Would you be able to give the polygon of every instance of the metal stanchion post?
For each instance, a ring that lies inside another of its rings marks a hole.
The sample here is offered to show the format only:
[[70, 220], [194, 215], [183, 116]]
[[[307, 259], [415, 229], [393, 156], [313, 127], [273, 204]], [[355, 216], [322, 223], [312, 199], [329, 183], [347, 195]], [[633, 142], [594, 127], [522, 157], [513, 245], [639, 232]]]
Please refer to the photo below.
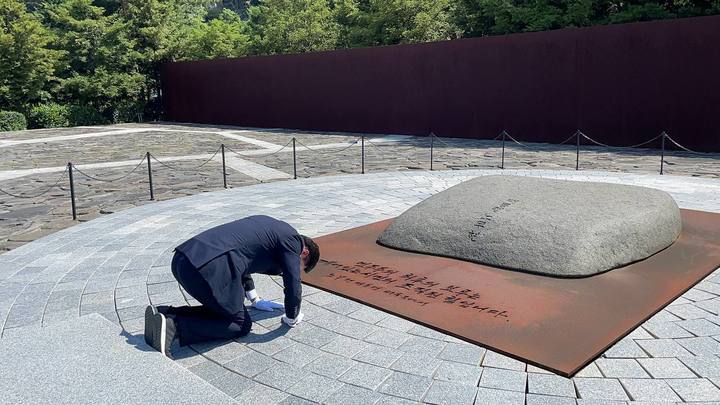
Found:
[[73, 221], [77, 219], [76, 207], [75, 196], [74, 184], [73, 173], [73, 166], [71, 162], [68, 162], [67, 167], [68, 165], [69, 179], [70, 186], [71, 202], [71, 207]]
[[293, 167], [294, 179], [297, 179], [297, 174], [296, 155], [296, 138], [294, 137], [292, 138], [293, 154]]
[[501, 169], [504, 169], [504, 165], [505, 149], [506, 136], [507, 134], [505, 130], [504, 129], [501, 135], [502, 135], [502, 146], [501, 165]]
[[221, 143], [222, 166], [223, 180], [223, 185], [226, 190], [227, 188], [227, 175], [226, 171], [225, 150], [225, 145]]
[[431, 132], [430, 135], [431, 145], [430, 152], [430, 171], [433, 171], [434, 145], [434, 137], [435, 137], [434, 133]]
[[580, 130], [577, 130], [576, 133], [576, 170], [579, 170], [579, 160], [580, 142], [580, 137], [581, 133]]
[[150, 198], [151, 201], [154, 200], [153, 180], [152, 175], [151, 161], [150, 156], [150, 152], [146, 152], [147, 163], [148, 171], [149, 184]]
[[365, 135], [361, 136], [361, 174], [365, 174], [365, 140], [364, 136]]
[[661, 160], [660, 171], [660, 175], [663, 175], [664, 167], [664, 163], [665, 143], [665, 139], [667, 135], [665, 131], [663, 131], [661, 135]]

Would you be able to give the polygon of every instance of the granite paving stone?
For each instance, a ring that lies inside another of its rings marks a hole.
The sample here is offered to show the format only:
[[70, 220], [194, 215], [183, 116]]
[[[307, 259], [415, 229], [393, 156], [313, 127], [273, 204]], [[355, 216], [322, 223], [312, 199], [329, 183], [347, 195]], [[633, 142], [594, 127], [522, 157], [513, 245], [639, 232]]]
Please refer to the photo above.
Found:
[[382, 384], [393, 372], [385, 367], [374, 366], [369, 364], [356, 362], [350, 369], [339, 377], [338, 380], [344, 382], [366, 388], [374, 390]]
[[[491, 170], [465, 170], [453, 172], [399, 172], [333, 177], [318, 177], [198, 194], [180, 199], [162, 201], [106, 215], [18, 247], [0, 257], [0, 264], [25, 262], [11, 273], [0, 266], [0, 315], [9, 314], [0, 341], [66, 318], [96, 312], [117, 322], [116, 304], [129, 340], [137, 338], [143, 327], [144, 302], [162, 300], [183, 304], [184, 300], [169, 269], [173, 247], [194, 233], [241, 216], [259, 213], [274, 215], [288, 221], [310, 235], [333, 232], [397, 215], [418, 201], [461, 181], [479, 175], [499, 173]], [[254, 403], [311, 400], [287, 391], [307, 376], [325, 374], [340, 387], [333, 395], [345, 399], [344, 391], [367, 389], [381, 403], [427, 400], [430, 390], [411, 400], [378, 390], [391, 375], [413, 375], [394, 371], [392, 367], [410, 371], [399, 359], [426, 358], [421, 368], [434, 361], [438, 364], [425, 388], [434, 382], [462, 385], [471, 388], [479, 383], [476, 403], [490, 394], [524, 404], [527, 388], [527, 403], [552, 403], [563, 400], [555, 393], [536, 393], [532, 382], [536, 375], [559, 378], [551, 373], [466, 343], [436, 331], [325, 292], [304, 287], [306, 323], [291, 330], [281, 327], [279, 317], [253, 313], [257, 320], [250, 336], [204, 348], [201, 355], [187, 348], [177, 360], [178, 366], [194, 368], [198, 376], [220, 386], [224, 375], [242, 382], [256, 380], [236, 396], [244, 403]], [[577, 403], [594, 403], [590, 397], [639, 402], [621, 380], [664, 382], [681, 397], [712, 398], [720, 350], [720, 335], [713, 334], [720, 321], [715, 304], [720, 294], [720, 272], [716, 272], [604, 353], [602, 358], [586, 367], [572, 380], [581, 396]], [[506, 169], [504, 173], [614, 182], [658, 187], [671, 193], [682, 207], [720, 211], [720, 204], [712, 205], [720, 191], [720, 185], [707, 179], [640, 174], [538, 170], [520, 171]], [[620, 377], [626, 370], [610, 360], [636, 360], [644, 376]], [[256, 281], [264, 296], [275, 300], [283, 296], [280, 285]], [[408, 337], [396, 349], [369, 342], [382, 336], [389, 345], [394, 335]], [[281, 360], [272, 358], [295, 346], [303, 348]], [[301, 203], [312, 202], [312, 209], [289, 210]], [[333, 364], [350, 364], [351, 368], [338, 376], [343, 366], [334, 369]], [[275, 388], [266, 385], [278, 380], [292, 380]], [[619, 379], [604, 377], [597, 365]], [[502, 390], [481, 385], [495, 382]], [[208, 357], [225, 365], [227, 369], [208, 361]], [[306, 362], [308, 352], [319, 355]], [[638, 390], [665, 392], [641, 386]], [[514, 372], [518, 374], [498, 376], [498, 372]], [[530, 372], [526, 388], [524, 370]], [[518, 375], [521, 382], [509, 387]], [[304, 364], [304, 368], [293, 367], [292, 363]], [[705, 394], [695, 392], [693, 383]], [[186, 295], [192, 305], [198, 303]], [[273, 378], [273, 372], [285, 375]], [[321, 378], [315, 384], [325, 385]]]
[[692, 354], [681, 346], [674, 340], [670, 339], [654, 339], [652, 340], [640, 340], [636, 342], [648, 353], [653, 357], [674, 357], [690, 355]]
[[614, 378], [648, 378], [649, 376], [635, 359], [605, 359], [601, 358], [595, 361], [595, 362], [605, 377]]
[[465, 404], [472, 405], [475, 400], [477, 390], [475, 387], [444, 381], [434, 381], [425, 395], [423, 399], [423, 403], [436, 404], [446, 404], [450, 405], [461, 404]]
[[271, 367], [274, 367], [280, 363], [278, 361], [266, 355], [256, 352], [250, 352], [242, 357], [231, 361], [224, 365], [227, 368], [243, 376], [250, 378], [266, 370]]
[[302, 369], [292, 365], [284, 363], [279, 363], [259, 374], [254, 377], [253, 380], [274, 388], [281, 390], [286, 390], [297, 382], [308, 373]]
[[525, 405], [525, 394], [521, 392], [509, 391], [479, 387], [476, 396], [475, 405], [495, 404], [514, 405]]
[[223, 392], [231, 397], [235, 397], [240, 394], [246, 389], [250, 388], [254, 384], [251, 380], [236, 373], [229, 371], [224, 371], [221, 375], [217, 376], [210, 381], [211, 384]]
[[387, 367], [403, 355], [403, 352], [384, 346], [374, 345], [370, 345], [361, 351], [353, 356], [353, 359], [378, 366]]
[[380, 399], [375, 405], [417, 405], [421, 402], [413, 401], [397, 397], [386, 395], [383, 394]]
[[618, 342], [605, 352], [604, 356], [608, 358], [635, 358], [648, 357], [647, 353], [641, 348], [635, 340], [626, 337]]
[[414, 375], [398, 372], [393, 372], [381, 385], [378, 389], [378, 391], [386, 394], [417, 401], [421, 399], [432, 383], [431, 379]]
[[408, 340], [411, 336], [406, 333], [398, 332], [393, 330], [387, 329], [381, 329], [374, 332], [368, 336], [363, 339], [367, 342], [375, 344], [389, 347], [395, 349], [399, 348], [404, 343]]
[[617, 379], [586, 378], [574, 378], [574, 384], [579, 395], [578, 398], [587, 399], [626, 401], [629, 399], [625, 391]]
[[528, 392], [530, 393], [557, 396], [562, 396], [576, 398], [576, 393], [572, 380], [553, 374], [544, 374], [528, 373]]
[[438, 356], [438, 358], [445, 360], [462, 363], [473, 365], [479, 365], [486, 352], [486, 349], [474, 345], [466, 344], [448, 343]]
[[426, 337], [428, 338], [440, 340], [444, 340], [445, 334], [437, 331], [433, 329], [420, 325], [416, 325], [408, 331], [409, 334]]
[[407, 332], [415, 326], [415, 324], [411, 322], [401, 318], [394, 316], [390, 316], [376, 323], [377, 326], [394, 330], [401, 332]]
[[711, 357], [720, 353], [720, 342], [709, 337], [698, 337], [694, 338], [680, 339], [675, 340], [682, 346], [696, 356], [700, 356]]
[[467, 385], [477, 386], [484, 368], [476, 366], [448, 361], [442, 361], [440, 365], [435, 372], [433, 378], [438, 380], [447, 381], [460, 384]]
[[654, 378], [664, 379], [667, 378], [693, 378], [697, 376], [684, 364], [676, 358], [652, 358], [650, 359], [638, 359], [639, 362], [644, 369]]
[[206, 357], [217, 363], [223, 364], [248, 354], [252, 352], [252, 351], [243, 345], [233, 341], [213, 341], [205, 343], [197, 344], [192, 345], [192, 348]]
[[514, 391], [525, 392], [526, 388], [527, 375], [525, 372], [510, 370], [490, 368], [485, 368], [481, 376], [479, 386], [482, 387], [509, 390]]
[[223, 366], [209, 360], [205, 360], [189, 368], [189, 372], [190, 371], [202, 378], [206, 380], [211, 380], [225, 373], [226, 371]]
[[292, 340], [314, 347], [319, 348], [327, 344], [341, 335], [337, 333], [326, 329], [315, 327], [308, 330], [304, 330], [300, 333], [294, 336]]
[[526, 370], [526, 364], [520, 361], [516, 360], [504, 355], [500, 354], [490, 350], [487, 350], [482, 361], [482, 365], [485, 367], [489, 367], [500, 368], [509, 370], [524, 371]]
[[667, 311], [681, 318], [686, 320], [695, 319], [701, 319], [712, 314], [698, 307], [691, 303], [685, 303], [687, 304], [672, 305], [667, 308]]
[[299, 397], [293, 396], [289, 396], [278, 403], [280, 404], [278, 405], [314, 405], [318, 403], [316, 402], [307, 400]]
[[321, 402], [334, 393], [343, 387], [342, 383], [336, 380], [315, 374], [310, 374], [305, 376], [299, 381], [288, 389], [285, 391], [291, 394], [315, 402]]
[[649, 322], [645, 324], [644, 323], [643, 328], [653, 335], [658, 338], [669, 338], [673, 339], [684, 338], [688, 338], [693, 337], [693, 335], [673, 322]]
[[280, 390], [261, 384], [256, 383], [248, 388], [243, 390], [241, 394], [235, 397], [235, 400], [240, 404], [269, 405], [275, 405], [279, 403], [283, 400], [288, 397], [288, 394]]
[[348, 357], [352, 357], [366, 348], [370, 345], [369, 343], [359, 340], [344, 336], [339, 336], [327, 344], [321, 347], [321, 350]]
[[431, 377], [440, 364], [440, 360], [432, 358], [428, 358], [426, 355], [413, 352], [404, 354], [389, 367], [393, 370], [426, 377]]
[[677, 322], [677, 325], [687, 330], [691, 333], [696, 336], [707, 336], [720, 335], [720, 326], [705, 319], [691, 319], [693, 320], [688, 320]]
[[368, 323], [374, 324], [381, 321], [390, 315], [380, 310], [368, 307], [361, 307], [360, 309], [356, 310], [348, 315], [349, 317]]
[[528, 393], [526, 399], [526, 405], [575, 405], [577, 401], [573, 398], [547, 395], [543, 395]]
[[341, 356], [328, 353], [323, 354], [312, 362], [304, 367], [304, 370], [335, 379], [337, 378], [351, 368], [354, 364], [354, 362], [346, 357]]
[[299, 343], [297, 343], [284, 350], [283, 350], [272, 356], [276, 359], [296, 366], [297, 367], [302, 367], [312, 362], [323, 354], [321, 350], [311, 346]]
[[[677, 359], [690, 369], [694, 373], [701, 377], [720, 377], [720, 362], [717, 357], [691, 356], [682, 356]], [[667, 378], [682, 378], [689, 377], [686, 375], [684, 376], [673, 376]]]
[[325, 404], [332, 405], [371, 405], [380, 400], [382, 394], [367, 389], [351, 385], [344, 385], [324, 401]]
[[706, 401], [720, 401], [720, 391], [709, 379], [670, 379], [665, 380], [675, 392], [681, 397], [683, 401], [689, 402]]
[[674, 402], [679, 402], [681, 400], [665, 381], [649, 379], [621, 379], [620, 382], [633, 400], [638, 401], [651, 401]]

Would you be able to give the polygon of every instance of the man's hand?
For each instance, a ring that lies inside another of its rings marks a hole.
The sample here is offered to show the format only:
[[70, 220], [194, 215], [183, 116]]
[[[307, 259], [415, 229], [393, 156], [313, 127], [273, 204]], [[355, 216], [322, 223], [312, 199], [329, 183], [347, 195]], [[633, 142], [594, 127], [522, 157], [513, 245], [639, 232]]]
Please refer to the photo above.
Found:
[[282, 322], [291, 327], [293, 327], [297, 325], [301, 322], [304, 317], [304, 313], [300, 312], [295, 319], [288, 318], [285, 314], [282, 318], [281, 317]]
[[267, 311], [273, 311], [276, 309], [284, 310], [284, 305], [267, 300], [264, 300], [258, 297], [255, 301], [252, 302], [252, 306], [258, 310]]

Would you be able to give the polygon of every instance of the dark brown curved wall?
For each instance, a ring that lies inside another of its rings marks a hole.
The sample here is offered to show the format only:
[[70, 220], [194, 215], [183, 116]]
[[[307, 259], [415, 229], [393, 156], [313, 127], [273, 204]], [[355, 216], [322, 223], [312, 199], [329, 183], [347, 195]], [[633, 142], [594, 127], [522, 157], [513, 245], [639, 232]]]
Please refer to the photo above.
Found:
[[519, 140], [561, 142], [578, 128], [599, 141], [618, 146], [643, 142], [665, 130], [679, 142], [694, 150], [720, 151], [720, 16], [705, 17], [469, 39], [424, 44], [366, 48], [306, 54], [170, 63], [162, 67], [163, 101], [166, 119], [174, 121], [249, 126], [374, 133], [426, 134], [432, 131], [441, 136], [493, 139], [503, 128]]

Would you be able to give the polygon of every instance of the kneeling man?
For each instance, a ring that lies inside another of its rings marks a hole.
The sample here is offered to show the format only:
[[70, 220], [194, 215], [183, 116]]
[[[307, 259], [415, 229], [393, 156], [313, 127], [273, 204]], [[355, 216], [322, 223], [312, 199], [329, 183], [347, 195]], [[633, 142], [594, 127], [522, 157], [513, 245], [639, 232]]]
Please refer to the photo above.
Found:
[[284, 315], [281, 321], [292, 328], [304, 318], [300, 310], [301, 298], [301, 269], [307, 272], [313, 269], [319, 259], [319, 248], [311, 238], [301, 235], [287, 223], [267, 216], [258, 215], [249, 217], [218, 226], [203, 232], [177, 247], [171, 264], [172, 272], [181, 286], [202, 305], [175, 307], [161, 306], [156, 308], [148, 306], [145, 313], [145, 341], [153, 347], [171, 358], [170, 347], [176, 338], [181, 346], [210, 340], [235, 338], [248, 335], [252, 322], [243, 301], [247, 298], [255, 308], [268, 311], [283, 308], [283, 305], [261, 299], [256, 292], [251, 274], [282, 275], [284, 287]]

